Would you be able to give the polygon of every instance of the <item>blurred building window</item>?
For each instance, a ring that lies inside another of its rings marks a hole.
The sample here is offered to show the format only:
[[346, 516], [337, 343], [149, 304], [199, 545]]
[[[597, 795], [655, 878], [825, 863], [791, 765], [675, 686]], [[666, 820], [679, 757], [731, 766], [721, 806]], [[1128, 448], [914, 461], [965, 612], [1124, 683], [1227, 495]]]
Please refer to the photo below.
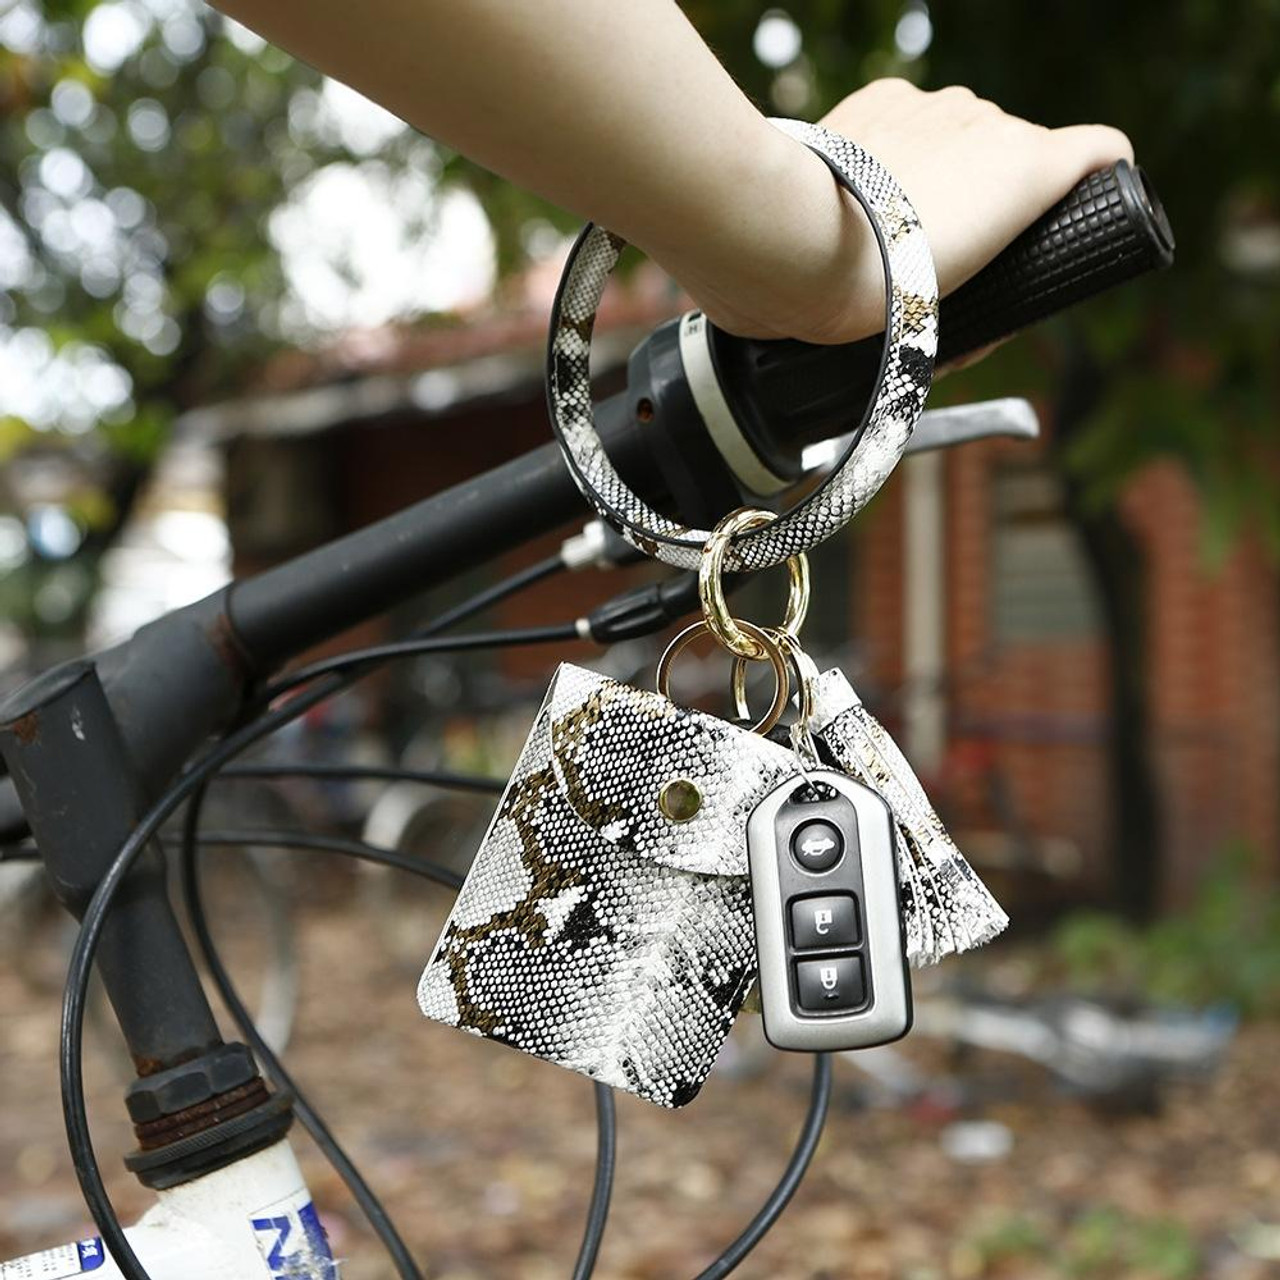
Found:
[[1048, 469], [1021, 467], [996, 470], [992, 485], [994, 525], [992, 589], [991, 596], [993, 634], [998, 644], [1086, 637], [1099, 631], [1097, 602], [1082, 549], [1065, 512], [1060, 482]]

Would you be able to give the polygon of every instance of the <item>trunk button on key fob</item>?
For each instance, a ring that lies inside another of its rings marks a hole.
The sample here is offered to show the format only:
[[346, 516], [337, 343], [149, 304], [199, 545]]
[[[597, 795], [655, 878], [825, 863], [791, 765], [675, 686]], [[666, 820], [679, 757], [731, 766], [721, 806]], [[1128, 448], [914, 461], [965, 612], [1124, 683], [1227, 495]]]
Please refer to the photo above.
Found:
[[866, 996], [861, 960], [858, 956], [799, 961], [796, 965], [798, 1003], [802, 1011], [814, 1013], [845, 1011], [855, 1009], [864, 1003]]
[[803, 899], [793, 902], [791, 908], [792, 939], [795, 949], [815, 949], [830, 950], [856, 946], [860, 941], [857, 901], [853, 895], [844, 894]]
[[832, 823], [823, 819], [814, 819], [800, 825], [794, 832], [791, 842], [792, 853], [798, 864], [805, 870], [818, 873], [827, 871], [839, 861], [844, 848], [844, 840], [839, 828]]

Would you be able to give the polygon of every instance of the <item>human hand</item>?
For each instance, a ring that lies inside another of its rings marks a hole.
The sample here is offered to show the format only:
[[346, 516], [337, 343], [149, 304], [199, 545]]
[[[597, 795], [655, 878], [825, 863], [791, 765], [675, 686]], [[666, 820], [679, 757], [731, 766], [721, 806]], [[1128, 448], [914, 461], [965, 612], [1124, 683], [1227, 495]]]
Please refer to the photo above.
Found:
[[[970, 278], [1088, 174], [1133, 154], [1127, 137], [1116, 129], [1095, 124], [1049, 129], [1012, 116], [960, 86], [927, 93], [900, 79], [873, 82], [846, 98], [819, 123], [860, 143], [894, 175], [918, 212], [931, 248], [943, 297]], [[846, 343], [881, 331], [884, 317], [883, 268], [870, 227], [856, 202], [834, 181], [825, 163], [801, 144], [779, 133], [779, 145], [766, 161], [765, 178], [755, 196], [772, 204], [766, 235], [754, 229], [753, 255], [738, 245], [736, 263], [715, 247], [687, 265], [663, 261], [714, 323], [737, 335], [768, 338], [793, 337], [816, 343]], [[700, 247], [688, 247], [692, 259]]]

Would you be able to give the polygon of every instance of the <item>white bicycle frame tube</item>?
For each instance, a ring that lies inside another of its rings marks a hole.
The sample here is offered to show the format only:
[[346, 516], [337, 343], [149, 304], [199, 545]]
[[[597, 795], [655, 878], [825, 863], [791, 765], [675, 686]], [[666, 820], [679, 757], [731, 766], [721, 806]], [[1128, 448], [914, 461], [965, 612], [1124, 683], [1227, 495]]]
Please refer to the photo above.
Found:
[[[151, 1280], [337, 1280], [338, 1269], [290, 1145], [286, 1139], [225, 1168], [157, 1194], [157, 1202], [125, 1235]], [[121, 1275], [98, 1236], [0, 1265], [0, 1280], [66, 1280], [87, 1275], [94, 1280], [120, 1280]]]

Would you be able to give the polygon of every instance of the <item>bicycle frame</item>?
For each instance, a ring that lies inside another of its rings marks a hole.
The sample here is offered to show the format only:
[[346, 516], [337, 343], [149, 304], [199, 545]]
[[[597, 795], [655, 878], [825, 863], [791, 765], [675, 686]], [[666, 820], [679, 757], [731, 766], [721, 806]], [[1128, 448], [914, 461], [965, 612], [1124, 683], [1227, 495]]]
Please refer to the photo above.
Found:
[[[158, 1192], [156, 1203], [125, 1236], [153, 1280], [337, 1280], [338, 1269], [289, 1142], [282, 1141], [201, 1178]], [[0, 1265], [0, 1280], [53, 1280], [92, 1274], [95, 1280], [120, 1280], [121, 1274], [99, 1237], [90, 1238]]]

